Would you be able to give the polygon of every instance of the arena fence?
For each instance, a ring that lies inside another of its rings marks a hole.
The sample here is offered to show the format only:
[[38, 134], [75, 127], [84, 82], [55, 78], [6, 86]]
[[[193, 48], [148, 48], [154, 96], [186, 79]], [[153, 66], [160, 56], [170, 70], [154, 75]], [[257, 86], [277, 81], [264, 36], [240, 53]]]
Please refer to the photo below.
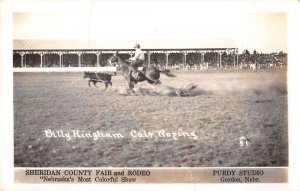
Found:
[[95, 72], [112, 73], [116, 72], [117, 70], [117, 68], [115, 67], [56, 67], [58, 68], [52, 67], [54, 68], [13, 68], [13, 72], [82, 72], [86, 71]]

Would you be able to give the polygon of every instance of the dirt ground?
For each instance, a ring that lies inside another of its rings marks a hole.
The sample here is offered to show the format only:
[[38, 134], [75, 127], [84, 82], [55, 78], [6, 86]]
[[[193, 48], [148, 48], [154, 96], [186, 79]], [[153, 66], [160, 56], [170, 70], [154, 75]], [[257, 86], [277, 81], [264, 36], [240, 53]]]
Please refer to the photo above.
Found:
[[[247, 70], [223, 71], [218, 70], [202, 72], [190, 71], [173, 71], [177, 78], [161, 77], [162, 84], [155, 87], [145, 82], [136, 85], [136, 95], [129, 94], [126, 82], [121, 75], [113, 76], [112, 80], [113, 86], [104, 91], [104, 84], [98, 84], [98, 88], [88, 87], [87, 80], [83, 79], [83, 73], [14, 73], [14, 159], [16, 167], [167, 167], [231, 167], [266, 166], [288, 166], [288, 146], [287, 97], [286, 70], [271, 70], [251, 71]], [[240, 137], [247, 138], [247, 144], [240, 145]]]

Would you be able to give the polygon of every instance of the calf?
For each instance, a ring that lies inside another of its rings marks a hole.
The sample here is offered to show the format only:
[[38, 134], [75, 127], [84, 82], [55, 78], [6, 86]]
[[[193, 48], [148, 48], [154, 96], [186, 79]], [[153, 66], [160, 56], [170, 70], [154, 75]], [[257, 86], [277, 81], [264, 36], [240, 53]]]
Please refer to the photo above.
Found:
[[[109, 83], [112, 87], [111, 76], [113, 75], [109, 74], [96, 72], [84, 72], [84, 74], [83, 78], [89, 78], [88, 84], [90, 88], [90, 82], [93, 82], [94, 86], [97, 87], [96, 84], [98, 82], [104, 82], [105, 86], [105, 88], [104, 90], [108, 89], [107, 88]], [[115, 73], [114, 73], [115, 75], [117, 74]]]

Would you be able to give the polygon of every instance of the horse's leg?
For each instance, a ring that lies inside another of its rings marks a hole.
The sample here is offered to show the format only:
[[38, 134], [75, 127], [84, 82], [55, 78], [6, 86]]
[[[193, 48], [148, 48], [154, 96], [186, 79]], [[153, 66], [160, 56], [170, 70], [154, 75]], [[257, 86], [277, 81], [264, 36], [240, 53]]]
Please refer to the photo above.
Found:
[[134, 88], [134, 84], [131, 82], [130, 81], [129, 86], [133, 93], [135, 93]]
[[96, 82], [97, 84], [97, 81], [93, 81], [94, 86], [97, 87]]
[[154, 84], [155, 82], [149, 79], [147, 79], [147, 82], [150, 84]]
[[108, 82], [103, 82], [105, 83], [105, 87], [104, 92], [106, 90], [108, 86]]
[[130, 80], [132, 79], [128, 79], [128, 83], [129, 87], [134, 94], [135, 92], [133, 88], [134, 88], [134, 85], [132, 81]]
[[134, 86], [131, 75], [127, 74], [128, 75], [124, 76], [128, 83], [128, 85], [130, 89], [132, 92], [133, 93], [135, 93], [134, 89], [133, 91]]
[[88, 82], [89, 87], [91, 87], [90, 83], [91, 81], [90, 79]]
[[162, 84], [161, 83], [161, 82], [158, 78], [154, 83], [154, 85]]
[[147, 80], [149, 84], [154, 84], [154, 85], [158, 84], [162, 84], [161, 83], [159, 79], [155, 79], [151, 78], [145, 76], [145, 80]]

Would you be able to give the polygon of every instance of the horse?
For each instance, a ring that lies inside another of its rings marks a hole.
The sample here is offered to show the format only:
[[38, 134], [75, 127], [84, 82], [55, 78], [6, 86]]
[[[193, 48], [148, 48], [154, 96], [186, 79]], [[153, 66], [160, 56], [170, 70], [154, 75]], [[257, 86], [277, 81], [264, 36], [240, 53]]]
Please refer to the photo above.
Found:
[[134, 89], [134, 84], [136, 84], [139, 82], [147, 81], [150, 84], [156, 85], [161, 83], [159, 79], [160, 77], [160, 73], [162, 73], [169, 77], [177, 77], [169, 72], [171, 71], [166, 69], [164, 70], [160, 70], [157, 68], [153, 66], [147, 66], [143, 67], [142, 71], [138, 71], [138, 75], [135, 76], [131, 75], [130, 76], [129, 64], [130, 64], [128, 60], [126, 60], [126, 62], [120, 58], [117, 54], [115, 54], [111, 56], [108, 61], [111, 63], [117, 63], [118, 67], [119, 65], [122, 71], [122, 74], [124, 77], [128, 82], [129, 87], [132, 92], [135, 93]]
[[[91, 87], [90, 82], [93, 82], [94, 86], [97, 87], [96, 84], [98, 82], [104, 82], [105, 86], [104, 92], [107, 88], [109, 83], [112, 87], [111, 76], [112, 76], [111, 74], [92, 72], [84, 72], [84, 74], [83, 78], [86, 79], [84, 78], [89, 78], [88, 84], [90, 88]], [[116, 75], [116, 71], [114, 74]]]

